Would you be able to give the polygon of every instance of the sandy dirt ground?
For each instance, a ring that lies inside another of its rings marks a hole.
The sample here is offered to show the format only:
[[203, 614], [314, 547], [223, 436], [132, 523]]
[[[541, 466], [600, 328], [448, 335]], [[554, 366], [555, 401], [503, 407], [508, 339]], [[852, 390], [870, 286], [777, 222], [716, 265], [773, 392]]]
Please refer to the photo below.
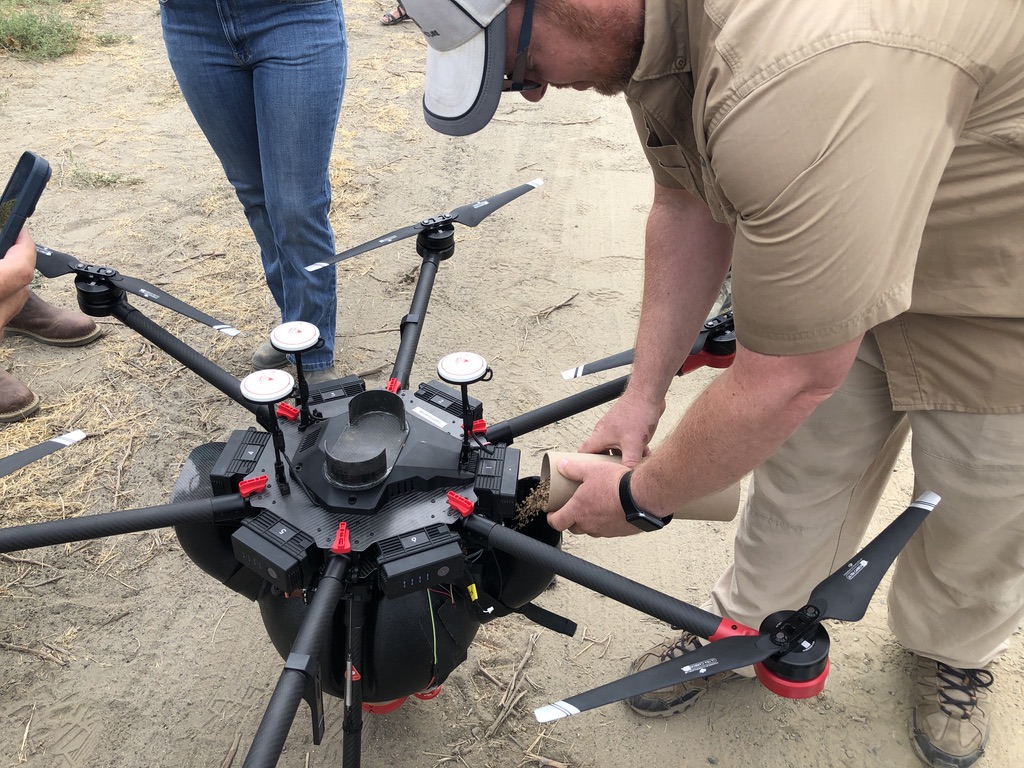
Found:
[[[638, 313], [642, 233], [652, 187], [623, 102], [590, 94], [552, 93], [539, 106], [509, 98], [486, 131], [463, 140], [434, 135], [422, 122], [419, 103], [425, 45], [412, 24], [381, 28], [377, 2], [347, 1], [351, 71], [332, 164], [335, 226], [339, 250], [533, 179], [545, 184], [472, 228], [458, 229], [456, 254], [441, 265], [412, 381], [433, 379], [435, 362], [449, 352], [467, 348], [486, 356], [495, 378], [473, 387], [492, 423], [583, 389], [585, 383], [562, 381], [559, 370], [630, 347]], [[196, 569], [167, 530], [0, 555], [0, 764], [55, 768], [241, 765], [282, 667], [253, 605]], [[485, 626], [439, 696], [370, 720], [363, 738], [363, 766], [505, 768], [516, 766], [916, 766], [908, 740], [910, 658], [886, 629], [884, 589], [859, 624], [832, 626], [832, 673], [824, 693], [808, 701], [784, 701], [750, 681], [724, 686], [681, 717], [649, 720], [617, 704], [547, 726], [534, 722], [532, 709], [617, 678], [638, 653], [672, 633], [666, 625], [561, 578], [537, 602], [578, 622], [580, 630], [570, 639], [511, 616]], [[243, 331], [231, 339], [137, 299], [132, 303], [235, 375], [246, 375], [252, 350], [278, 321], [238, 202], [180, 96], [162, 48], [157, 3], [132, 0], [83, 4], [66, 4], [88, 33], [78, 54], [40, 64], [0, 54], [0, 158], [11, 168], [23, 149], [48, 157], [55, 171], [31, 225], [37, 242], [148, 280]], [[0, 513], [7, 524], [163, 504], [191, 448], [252, 424], [249, 414], [112, 319], [101, 319], [106, 336], [90, 347], [60, 350], [9, 337], [0, 345], [0, 362], [40, 394], [44, 409], [29, 422], [0, 429], [0, 456], [78, 427], [89, 439], [0, 481]], [[419, 261], [410, 239], [340, 265], [338, 367], [379, 388], [390, 369]], [[698, 605], [730, 558], [732, 523], [683, 522], [656, 536], [611, 542], [569, 538], [566, 550]], [[984, 767], [1012, 768], [1024, 759], [1024, 666], [1019, 634], [995, 671], [998, 711]], [[340, 705], [328, 699], [326, 739], [314, 748], [304, 704], [295, 720], [280, 766], [341, 766]], [[597, 417], [592, 411], [519, 438], [524, 475], [537, 473], [544, 450], [579, 446]], [[875, 531], [908, 503], [912, 485], [905, 461], [893, 476]], [[704, 369], [675, 382], [666, 419], [677, 416], [714, 374]], [[76, 305], [71, 277], [39, 282], [37, 292], [60, 306]]]

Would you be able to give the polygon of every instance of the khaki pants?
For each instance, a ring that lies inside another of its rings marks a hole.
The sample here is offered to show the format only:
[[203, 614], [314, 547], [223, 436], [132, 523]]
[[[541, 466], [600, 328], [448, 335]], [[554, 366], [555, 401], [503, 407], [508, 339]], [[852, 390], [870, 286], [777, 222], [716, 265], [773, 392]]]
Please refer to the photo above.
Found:
[[899, 557], [888, 593], [889, 625], [907, 649], [960, 668], [981, 668], [1008, 647], [1006, 641], [1024, 619], [1024, 415], [980, 415], [939, 411], [893, 412], [881, 359], [872, 335], [868, 334], [847, 380], [754, 475], [736, 535], [734, 561], [715, 586], [708, 609], [756, 628], [764, 616], [776, 610], [801, 608], [814, 585], [843, 564], [857, 551], [908, 432], [912, 430], [912, 458], [915, 475], [915, 496], [926, 490], [943, 497]]

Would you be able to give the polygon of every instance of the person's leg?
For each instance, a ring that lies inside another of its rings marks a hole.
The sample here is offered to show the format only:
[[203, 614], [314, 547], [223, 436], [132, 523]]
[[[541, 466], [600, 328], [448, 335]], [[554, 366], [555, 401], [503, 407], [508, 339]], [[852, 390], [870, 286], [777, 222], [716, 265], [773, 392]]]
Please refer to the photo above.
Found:
[[1024, 415], [981, 415], [934, 411], [911, 413], [913, 459], [917, 489], [936, 492], [942, 499], [901, 553], [894, 572], [888, 599], [890, 628], [905, 647], [917, 654], [915, 707], [911, 725], [912, 744], [928, 764], [968, 766], [981, 757], [988, 737], [991, 709], [988, 690], [995, 676], [987, 667], [1007, 646], [1007, 640], [1024, 620], [1024, 445]]
[[957, 667], [984, 667], [1006, 649], [1007, 638], [1024, 622], [1024, 425], [1024, 414], [982, 415], [935, 411], [911, 413], [913, 461], [917, 488], [940, 494], [940, 503], [904, 549], [894, 571], [889, 598], [889, 623], [897, 637], [910, 650]]
[[331, 198], [329, 164], [343, 95], [347, 64], [345, 25], [339, 0], [323, 0], [311, 3], [273, 5], [282, 10], [289, 23], [275, 13], [267, 16], [263, 31], [253, 40], [255, 99], [267, 211], [274, 236], [273, 248], [264, 248], [265, 269], [278, 283], [283, 321], [302, 320], [317, 325], [325, 346], [303, 354], [303, 367], [311, 372], [333, 366], [337, 306], [336, 273], [333, 267], [310, 272], [304, 268], [335, 254], [333, 233], [329, 221]]
[[[91, 318], [76, 310], [70, 310], [52, 305], [42, 299], [34, 291], [30, 291], [27, 299], [19, 312], [10, 319], [6, 327], [0, 325], [0, 341], [6, 333], [23, 336], [48, 345], [65, 347], [82, 346], [92, 343], [102, 335], [102, 331]], [[27, 386], [0, 367], [0, 423], [11, 423], [20, 421], [37, 412], [40, 407], [40, 400]]]
[[[162, 5], [163, 32], [170, 62], [192, 113], [218, 157], [241, 202], [260, 249], [266, 280], [284, 321], [303, 320], [318, 326], [325, 347], [303, 357], [304, 368], [315, 371], [332, 365], [336, 312], [336, 286], [333, 268], [307, 273], [303, 267], [334, 254], [333, 236], [327, 219], [330, 203], [328, 168], [345, 76], [345, 41], [343, 21], [338, 0], [325, 0], [309, 4], [281, 3], [268, 0], [210, 3], [205, 0], [167, 0]], [[287, 74], [278, 80], [270, 76], [277, 70]]]
[[[273, 247], [273, 234], [266, 210], [251, 70], [249, 64], [251, 53], [245, 40], [238, 37], [240, 25], [233, 22], [230, 4], [207, 0], [162, 0], [161, 7], [162, 31], [169, 60], [189, 109], [221, 164], [240, 201], [261, 252]], [[277, 280], [268, 277], [268, 284], [275, 302], [280, 306], [282, 302]]]
[[259, 245], [262, 249], [273, 243], [273, 235], [265, 209], [252, 77], [249, 45], [237, 36], [238, 27], [226, 13], [236, 6], [209, 0], [164, 0], [161, 4], [162, 29], [169, 60], [189, 108], [222, 165], [229, 180], [236, 190]]
[[713, 589], [707, 609], [757, 628], [765, 616], [777, 610], [803, 607], [813, 587], [839, 567], [858, 549], [908, 432], [907, 417], [892, 410], [887, 382], [874, 339], [867, 335], [852, 370], [839, 390], [820, 407], [774, 455], [754, 472], [734, 542], [734, 560]]
[[392, 10], [384, 13], [380, 19], [380, 23], [385, 26], [390, 26], [402, 23], [410, 19], [400, 1]]

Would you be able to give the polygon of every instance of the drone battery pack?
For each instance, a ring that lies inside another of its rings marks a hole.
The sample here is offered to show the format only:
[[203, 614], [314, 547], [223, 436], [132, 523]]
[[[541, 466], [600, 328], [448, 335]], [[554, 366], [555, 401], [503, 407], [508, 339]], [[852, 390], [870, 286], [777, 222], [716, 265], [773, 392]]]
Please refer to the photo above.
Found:
[[464, 554], [459, 542], [459, 536], [444, 525], [438, 524], [378, 542], [379, 578], [382, 590], [387, 597], [396, 597], [442, 584], [457, 581], [463, 576], [465, 565]]
[[293, 528], [276, 515], [268, 511], [263, 511], [255, 517], [242, 520], [241, 526], [232, 534], [232, 547], [237, 560], [286, 593], [309, 586], [319, 564], [320, 551], [315, 542], [309, 535]]
[[239, 482], [254, 471], [264, 449], [269, 444], [270, 434], [252, 428], [245, 430], [237, 430], [233, 432], [210, 472], [211, 485], [214, 495], [227, 495], [237, 493], [239, 489]]
[[362, 392], [366, 391], [365, 382], [361, 379], [354, 375], [348, 375], [340, 379], [309, 385], [309, 403], [311, 408], [316, 408], [330, 402], [349, 399]]
[[[435, 380], [428, 383], [421, 383], [415, 393], [415, 397], [456, 417], [460, 422], [463, 418], [463, 405], [460, 392], [440, 382]], [[469, 417], [472, 422], [481, 419], [483, 410], [481, 401], [468, 396]]]
[[517, 488], [520, 466], [520, 450], [503, 445], [494, 445], [490, 453], [480, 452], [477, 457], [475, 472], [474, 490], [477, 496], [477, 510], [493, 520], [509, 520], [515, 515]]

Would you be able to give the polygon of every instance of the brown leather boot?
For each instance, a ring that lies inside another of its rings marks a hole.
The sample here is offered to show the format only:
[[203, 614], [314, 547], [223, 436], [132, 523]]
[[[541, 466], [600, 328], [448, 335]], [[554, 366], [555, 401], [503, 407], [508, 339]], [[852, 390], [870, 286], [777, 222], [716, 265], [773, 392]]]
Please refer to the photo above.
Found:
[[36, 412], [40, 406], [40, 400], [29, 388], [5, 370], [0, 367], [0, 423], [11, 423], [21, 421]]
[[29, 296], [22, 310], [10, 320], [5, 329], [7, 333], [30, 337], [45, 344], [57, 346], [82, 346], [95, 341], [102, 333], [92, 319], [79, 312], [59, 308], [49, 304], [30, 291]]

